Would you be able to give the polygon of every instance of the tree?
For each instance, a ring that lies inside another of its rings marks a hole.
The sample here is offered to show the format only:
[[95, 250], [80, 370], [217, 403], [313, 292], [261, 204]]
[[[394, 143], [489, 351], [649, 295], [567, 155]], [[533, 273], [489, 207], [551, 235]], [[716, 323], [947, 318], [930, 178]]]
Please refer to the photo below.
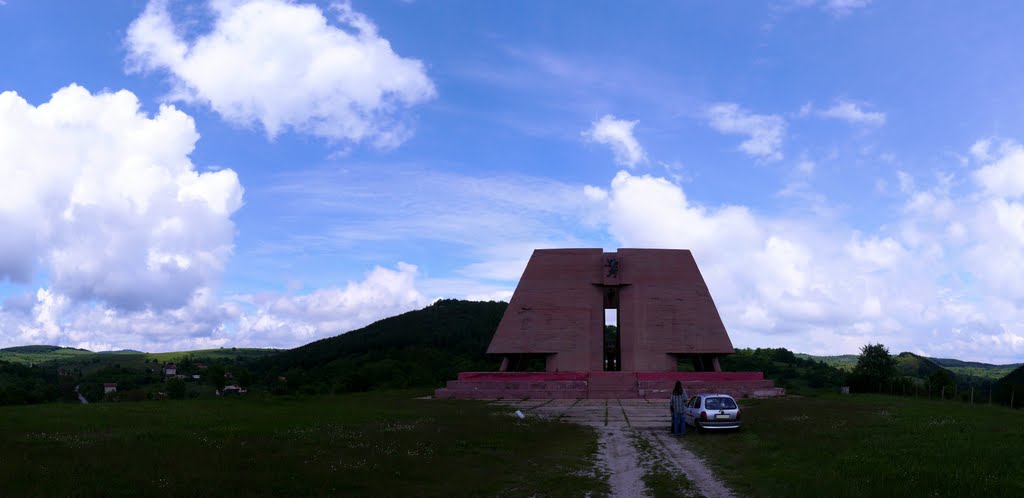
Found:
[[225, 383], [225, 371], [222, 365], [214, 364], [208, 367], [207, 373], [210, 383], [219, 391], [223, 390]]
[[248, 369], [243, 367], [242, 369], [238, 371], [237, 380], [238, 385], [242, 388], [246, 389], [251, 385], [252, 381], [252, 375]]
[[882, 385], [890, 383], [895, 378], [896, 370], [896, 361], [890, 354], [887, 348], [881, 344], [869, 344], [862, 347], [858, 362], [850, 376], [850, 384], [859, 391], [867, 391], [879, 389]]
[[168, 398], [180, 400], [185, 398], [186, 390], [186, 386], [183, 380], [176, 378], [167, 380], [166, 387]]

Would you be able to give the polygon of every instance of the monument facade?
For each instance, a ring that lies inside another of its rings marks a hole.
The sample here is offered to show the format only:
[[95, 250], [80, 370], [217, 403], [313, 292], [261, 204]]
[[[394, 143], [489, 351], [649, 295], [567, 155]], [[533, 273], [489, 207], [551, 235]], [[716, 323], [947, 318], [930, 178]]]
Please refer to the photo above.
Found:
[[[544, 357], [547, 371], [606, 371], [610, 370], [660, 372], [676, 371], [679, 360], [692, 361], [696, 371], [720, 371], [718, 356], [733, 353], [733, 347], [717, 309], [693, 257], [689, 250], [625, 249], [609, 253], [599, 249], [544, 249], [533, 253], [487, 352], [504, 356], [502, 371], [515, 370], [531, 357]], [[618, 344], [606, 344], [605, 325], [616, 325]], [[606, 310], [616, 310], [617, 323], [605, 323]]]
[[[440, 397], [490, 398], [503, 397], [665, 397], [676, 379], [699, 391], [716, 388], [731, 394], [777, 395], [780, 391], [759, 372], [721, 373], [719, 357], [735, 351], [695, 259], [689, 250], [653, 249], [620, 249], [613, 253], [598, 249], [535, 249], [486, 352], [502, 358], [500, 372], [465, 372], [436, 394]], [[545, 372], [524, 372], [542, 362]], [[610, 310], [615, 310], [616, 323], [605, 323]], [[693, 371], [679, 372], [678, 365], [690, 363]]]

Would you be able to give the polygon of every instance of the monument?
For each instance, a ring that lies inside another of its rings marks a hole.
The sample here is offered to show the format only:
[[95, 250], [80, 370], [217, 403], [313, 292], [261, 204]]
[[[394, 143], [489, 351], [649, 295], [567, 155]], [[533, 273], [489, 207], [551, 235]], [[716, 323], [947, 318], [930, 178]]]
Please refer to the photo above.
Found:
[[[719, 357], [734, 352], [729, 336], [690, 250], [622, 249], [612, 253], [599, 249], [543, 249], [533, 253], [486, 353], [502, 357], [499, 372], [464, 372], [435, 393], [437, 397], [489, 399], [500, 398], [610, 398], [667, 397], [676, 379], [684, 382], [691, 393], [713, 391], [742, 396], [769, 396], [783, 394], [759, 372], [721, 372]], [[544, 372], [524, 372], [525, 368], [542, 364]], [[693, 371], [677, 371], [680, 363], [691, 365]], [[614, 315], [617, 323], [606, 323], [606, 316]]]

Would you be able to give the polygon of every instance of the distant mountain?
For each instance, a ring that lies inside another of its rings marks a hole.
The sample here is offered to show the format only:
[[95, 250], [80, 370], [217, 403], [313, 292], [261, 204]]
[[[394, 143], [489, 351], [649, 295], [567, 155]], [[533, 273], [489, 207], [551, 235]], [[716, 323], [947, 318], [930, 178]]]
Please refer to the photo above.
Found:
[[85, 353], [91, 353], [91, 351], [83, 349], [65, 347], [48, 345], [29, 345], [25, 346], [19, 346], [4, 348], [0, 349], [0, 352], [21, 353], [35, 354], [50, 353], [57, 351], [75, 351]]
[[268, 383], [280, 389], [299, 390], [306, 392], [334, 392], [441, 385], [446, 380], [454, 379], [459, 371], [493, 371], [499, 366], [499, 360], [484, 355], [507, 306], [505, 302], [474, 302], [454, 300], [441, 300], [425, 308], [381, 320], [358, 330], [321, 340], [256, 361], [252, 369]]
[[920, 356], [909, 352], [903, 352], [894, 356], [898, 375], [917, 378], [927, 378], [939, 371], [944, 368], [937, 364], [929, 358]]
[[999, 403], [1010, 403], [1012, 399], [1014, 407], [1024, 406], [1024, 366], [1020, 366], [996, 382], [995, 387], [995, 397]]
[[857, 364], [859, 357], [858, 355], [849, 354], [845, 355], [821, 356], [802, 353], [795, 353], [796, 358], [807, 359], [822, 362], [833, 367], [843, 370], [848, 371], [852, 370]]
[[123, 349], [119, 350], [103, 351], [97, 352], [97, 354], [140, 354], [145, 352], [129, 349]]
[[964, 361], [956, 359], [940, 358], [928, 358], [937, 364], [944, 367], [964, 367], [987, 368], [998, 368], [1006, 365], [996, 365], [985, 363], [968, 361]]

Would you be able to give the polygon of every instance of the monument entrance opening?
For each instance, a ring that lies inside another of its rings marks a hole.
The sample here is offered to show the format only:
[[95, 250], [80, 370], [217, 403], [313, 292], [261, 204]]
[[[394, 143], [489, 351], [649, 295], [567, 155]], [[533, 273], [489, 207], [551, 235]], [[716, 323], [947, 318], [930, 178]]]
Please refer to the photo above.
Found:
[[603, 343], [604, 353], [604, 371], [620, 371], [621, 358], [618, 323], [617, 318], [617, 310], [613, 309], [606, 309], [605, 314]]

